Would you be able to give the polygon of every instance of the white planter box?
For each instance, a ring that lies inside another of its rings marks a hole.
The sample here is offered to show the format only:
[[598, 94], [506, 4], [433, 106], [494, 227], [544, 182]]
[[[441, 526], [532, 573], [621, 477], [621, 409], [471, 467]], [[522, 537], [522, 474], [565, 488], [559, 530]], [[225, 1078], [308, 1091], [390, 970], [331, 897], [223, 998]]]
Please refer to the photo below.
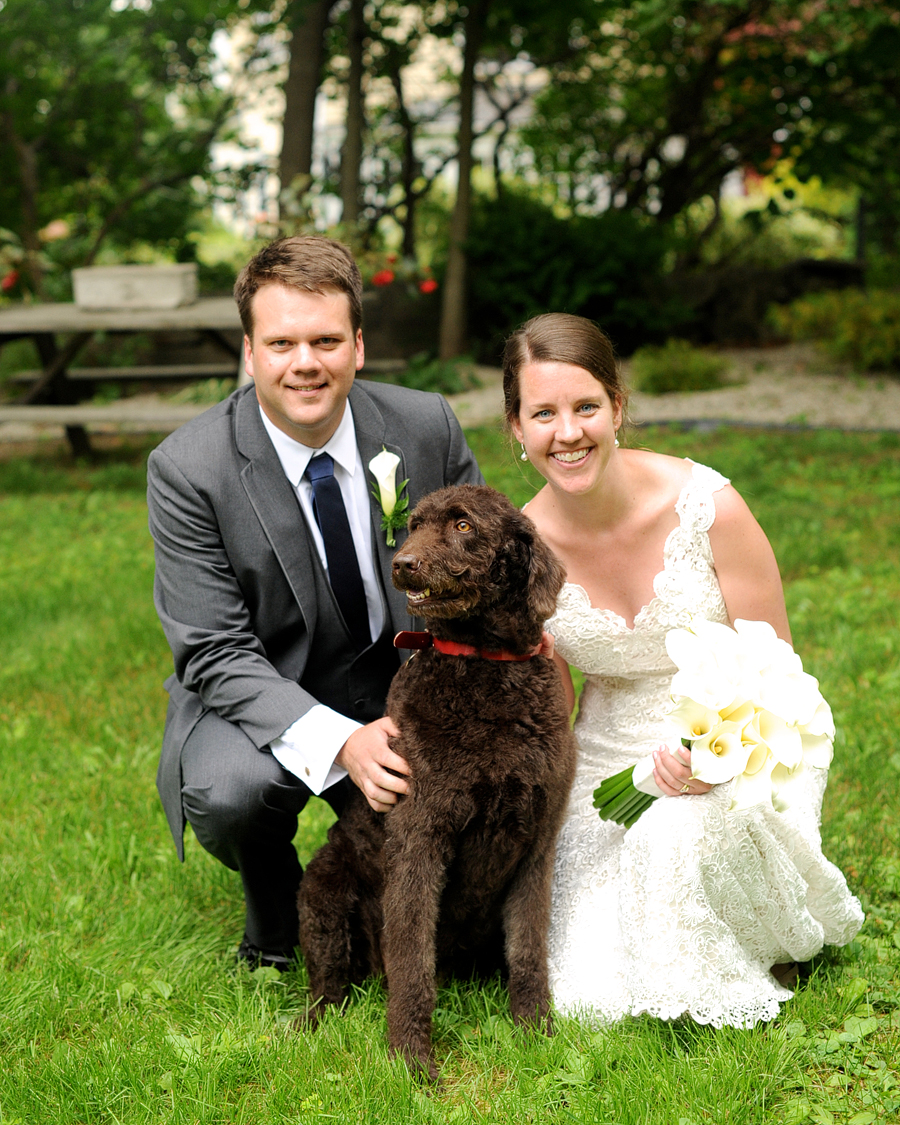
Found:
[[167, 309], [194, 303], [197, 299], [197, 268], [195, 263], [165, 265], [128, 265], [85, 267], [73, 270], [72, 275], [75, 302], [77, 306], [87, 309]]

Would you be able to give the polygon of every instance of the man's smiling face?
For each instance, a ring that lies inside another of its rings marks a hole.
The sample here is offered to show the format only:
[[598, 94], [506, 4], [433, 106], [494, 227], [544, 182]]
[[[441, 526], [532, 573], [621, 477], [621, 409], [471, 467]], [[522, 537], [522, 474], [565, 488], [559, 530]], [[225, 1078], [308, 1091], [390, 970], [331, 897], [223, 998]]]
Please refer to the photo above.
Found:
[[244, 337], [246, 371], [255, 380], [258, 402], [269, 420], [287, 435], [312, 448], [321, 448], [338, 428], [356, 371], [364, 365], [364, 350], [361, 330], [353, 332], [348, 295], [338, 290], [317, 294], [273, 283], [262, 286], [252, 299], [253, 325], [252, 337]]

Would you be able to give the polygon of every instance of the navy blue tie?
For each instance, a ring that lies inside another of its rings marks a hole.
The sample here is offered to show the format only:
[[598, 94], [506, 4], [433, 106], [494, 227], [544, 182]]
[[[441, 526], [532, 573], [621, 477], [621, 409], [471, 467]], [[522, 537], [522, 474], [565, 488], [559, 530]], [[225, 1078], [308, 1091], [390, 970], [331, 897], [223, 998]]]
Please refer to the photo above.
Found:
[[313, 512], [323, 538], [331, 585], [343, 617], [359, 649], [367, 647], [371, 642], [366, 599], [350, 527], [339, 484], [334, 475], [334, 462], [330, 455], [324, 453], [311, 458], [305, 473], [311, 482], [313, 491]]

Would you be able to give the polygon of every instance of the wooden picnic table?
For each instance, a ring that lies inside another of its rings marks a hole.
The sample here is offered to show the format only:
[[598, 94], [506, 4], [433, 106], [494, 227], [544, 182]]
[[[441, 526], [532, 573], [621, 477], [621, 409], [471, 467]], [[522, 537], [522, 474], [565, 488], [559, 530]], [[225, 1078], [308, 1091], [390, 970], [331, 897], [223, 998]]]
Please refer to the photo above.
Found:
[[[73, 454], [83, 455], [91, 451], [85, 424], [96, 420], [97, 411], [101, 409], [105, 420], [131, 420], [135, 411], [127, 405], [128, 400], [99, 407], [81, 402], [93, 395], [93, 383], [142, 379], [207, 378], [213, 373], [243, 377], [242, 349], [227, 336], [242, 329], [237, 309], [232, 297], [203, 298], [192, 304], [170, 309], [138, 309], [88, 310], [71, 303], [43, 303], [16, 305], [0, 310], [0, 347], [14, 339], [33, 338], [42, 364], [41, 371], [22, 373], [19, 378], [33, 384], [19, 403], [0, 407], [0, 421], [43, 419], [64, 425]], [[221, 348], [226, 358], [222, 365], [198, 364], [159, 365], [110, 368], [97, 367], [72, 369], [79, 353], [96, 332], [145, 333], [180, 331], [201, 331]], [[185, 407], [171, 407], [173, 425], [185, 420]], [[164, 405], [158, 412], [161, 424], [166, 410]]]

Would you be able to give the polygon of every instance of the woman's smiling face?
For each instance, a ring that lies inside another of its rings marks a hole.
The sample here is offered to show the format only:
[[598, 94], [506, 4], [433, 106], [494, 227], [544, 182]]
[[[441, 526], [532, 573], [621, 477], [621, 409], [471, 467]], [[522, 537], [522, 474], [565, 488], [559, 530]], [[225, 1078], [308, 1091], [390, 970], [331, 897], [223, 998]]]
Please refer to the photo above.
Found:
[[518, 418], [512, 421], [512, 428], [517, 440], [523, 444], [530, 461], [552, 486], [575, 492], [588, 491], [600, 480], [615, 449], [616, 432], [622, 421], [621, 405], [610, 398], [602, 383], [581, 366], [558, 362], [534, 362], [523, 365], [519, 375], [520, 407]]

